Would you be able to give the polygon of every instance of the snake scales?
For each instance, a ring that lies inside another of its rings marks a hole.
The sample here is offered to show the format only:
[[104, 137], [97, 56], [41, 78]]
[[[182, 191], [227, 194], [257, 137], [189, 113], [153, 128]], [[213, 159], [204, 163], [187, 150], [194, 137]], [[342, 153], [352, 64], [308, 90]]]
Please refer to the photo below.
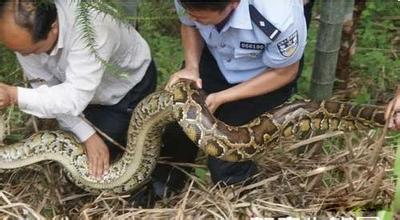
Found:
[[204, 96], [203, 92], [195, 88], [194, 83], [187, 81], [181, 81], [174, 85], [170, 91], [158, 91], [150, 95], [140, 102], [133, 113], [128, 133], [128, 142], [126, 151], [120, 159], [112, 164], [107, 174], [100, 181], [89, 176], [86, 158], [81, 146], [74, 137], [64, 131], [46, 131], [37, 133], [21, 142], [0, 148], [0, 169], [12, 169], [25, 166], [45, 160], [51, 160], [60, 163], [66, 170], [69, 178], [77, 185], [86, 190], [97, 193], [107, 191], [122, 193], [136, 189], [149, 178], [150, 174], [155, 166], [161, 144], [160, 134], [167, 123], [178, 121], [190, 139], [194, 141], [205, 153], [225, 160], [236, 161], [249, 159], [267, 149], [273, 148], [281, 137], [304, 139], [310, 132], [330, 130], [352, 130], [379, 127], [385, 124], [384, 109], [376, 106], [357, 106], [346, 103], [327, 101], [318, 103], [310, 102], [301, 102], [284, 105], [262, 115], [245, 125], [233, 127], [215, 119], [206, 109], [203, 104]]

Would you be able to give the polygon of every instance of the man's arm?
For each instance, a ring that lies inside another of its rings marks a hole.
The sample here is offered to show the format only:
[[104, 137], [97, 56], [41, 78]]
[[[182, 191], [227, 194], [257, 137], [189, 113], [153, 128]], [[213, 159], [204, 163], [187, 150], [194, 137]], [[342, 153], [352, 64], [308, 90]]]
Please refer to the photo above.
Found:
[[206, 103], [210, 111], [213, 112], [221, 105], [225, 103], [239, 100], [247, 98], [261, 95], [269, 93], [282, 87], [293, 81], [296, 77], [299, 65], [299, 61], [286, 67], [274, 69], [270, 69], [259, 75], [247, 81], [241, 83], [228, 89], [218, 92], [210, 94], [206, 99]]
[[[400, 92], [399, 90], [393, 100], [391, 100], [386, 108], [385, 116], [386, 120], [389, 120], [389, 128], [400, 131]], [[392, 113], [393, 111], [393, 115], [391, 115]]]
[[[6, 86], [7, 89], [3, 92], [0, 87], [0, 106], [1, 104], [1, 95], [7, 95], [9, 104], [18, 104], [21, 109], [26, 112], [37, 116], [46, 118], [53, 117], [57, 119], [62, 127], [66, 130], [72, 131], [84, 145], [88, 160], [90, 174], [96, 177], [103, 175], [109, 165], [109, 155], [108, 148], [94, 129], [78, 116], [88, 103], [93, 95], [97, 86], [100, 82], [104, 69], [101, 65], [86, 48], [82, 46], [82, 40], [77, 36], [69, 54], [69, 66], [66, 72], [66, 82], [61, 82], [55, 79], [52, 74], [47, 72], [38, 60], [35, 60], [34, 56], [26, 57], [18, 56], [21, 65], [28, 78], [39, 78], [44, 79], [45, 84], [32, 85], [33, 89], [21, 88]], [[99, 41], [98, 50], [107, 60], [111, 53], [113, 46], [111, 39], [106, 34], [100, 35], [105, 39]], [[90, 66], [90, 69], [78, 68], [75, 66]], [[71, 100], [74, 104], [68, 104], [67, 100]], [[89, 62], [93, 65], [85, 65]], [[20, 93], [25, 93], [22, 97]], [[6, 107], [6, 104], [0, 107]]]
[[171, 76], [169, 81], [167, 84], [167, 88], [178, 81], [178, 79], [183, 78], [194, 80], [196, 82], [197, 86], [201, 88], [201, 80], [199, 77], [199, 64], [202, 51], [204, 46], [204, 42], [201, 37], [199, 31], [195, 27], [189, 26], [182, 24], [181, 27], [181, 35], [182, 43], [184, 50], [185, 64], [185, 68], [175, 73]]
[[201, 37], [199, 32], [195, 27], [187, 26], [182, 24], [181, 27], [181, 35], [182, 43], [184, 50], [185, 64], [185, 68], [198, 70], [199, 68], [199, 63], [201, 55], [202, 50], [204, 46], [204, 43]]
[[[75, 134], [82, 143], [84, 144], [86, 153], [88, 158], [88, 165], [90, 174], [95, 177], [99, 178], [108, 170], [109, 166], [109, 152], [108, 148], [100, 137], [91, 126], [78, 116], [66, 115], [56, 115], [56, 118], [62, 127], [66, 130], [68, 130]], [[17, 104], [17, 88], [15, 87], [0, 83], [0, 108], [6, 107], [12, 104]]]

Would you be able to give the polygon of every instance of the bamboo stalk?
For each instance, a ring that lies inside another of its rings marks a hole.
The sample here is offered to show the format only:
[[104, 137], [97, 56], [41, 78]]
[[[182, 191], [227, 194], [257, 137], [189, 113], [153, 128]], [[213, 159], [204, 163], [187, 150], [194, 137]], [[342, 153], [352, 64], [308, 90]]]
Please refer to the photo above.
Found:
[[321, 15], [319, 31], [318, 32], [315, 55], [310, 91], [310, 97], [315, 100], [320, 100], [328, 98], [332, 95], [333, 85], [335, 78], [336, 67], [340, 46], [343, 22], [347, 4], [345, 0], [321, 0]]

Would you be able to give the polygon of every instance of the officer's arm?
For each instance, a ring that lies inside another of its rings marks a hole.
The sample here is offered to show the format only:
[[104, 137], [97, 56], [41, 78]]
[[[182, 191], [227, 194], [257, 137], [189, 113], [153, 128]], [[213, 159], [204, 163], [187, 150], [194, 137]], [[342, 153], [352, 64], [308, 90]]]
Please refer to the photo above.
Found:
[[182, 42], [184, 50], [185, 64], [185, 68], [188, 69], [195, 71], [198, 73], [199, 69], [199, 63], [202, 50], [204, 46], [204, 43], [199, 32], [195, 27], [189, 26], [182, 24], [181, 27], [181, 34]]
[[202, 84], [201, 80], [199, 77], [199, 64], [202, 50], [204, 46], [204, 43], [199, 32], [195, 27], [189, 26], [182, 24], [181, 27], [181, 34], [182, 42], [184, 50], [185, 62], [185, 67], [181, 70], [171, 75], [170, 79], [166, 85], [167, 90], [181, 78], [189, 79], [195, 81], [198, 87], [201, 88]]
[[269, 69], [263, 73], [247, 81], [241, 83], [228, 89], [216, 93], [210, 94], [207, 98], [206, 103], [210, 110], [213, 112], [221, 105], [225, 103], [239, 100], [260, 95], [266, 94], [278, 89], [288, 84], [293, 81], [296, 77], [299, 65], [299, 61], [286, 67], [273, 69]]

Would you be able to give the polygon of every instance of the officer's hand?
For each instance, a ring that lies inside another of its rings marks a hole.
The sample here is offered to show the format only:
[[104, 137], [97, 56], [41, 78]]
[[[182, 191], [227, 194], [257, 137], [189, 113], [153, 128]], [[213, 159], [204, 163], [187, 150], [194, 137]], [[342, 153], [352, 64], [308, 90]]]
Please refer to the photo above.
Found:
[[88, 160], [89, 174], [97, 178], [101, 178], [107, 171], [109, 167], [109, 161], [110, 157], [108, 148], [104, 142], [97, 133], [96, 133], [91, 136], [85, 141], [84, 140], [85, 149]]
[[178, 80], [183, 78], [185, 79], [189, 79], [195, 81], [198, 88], [202, 88], [202, 82], [200, 78], [199, 77], [199, 73], [198, 69], [195, 69], [185, 68], [181, 70], [171, 75], [171, 76], [165, 88], [167, 90], [169, 90], [171, 86], [177, 82]]
[[224, 103], [224, 102], [219, 95], [219, 93], [212, 93], [208, 95], [205, 101], [205, 103], [208, 109], [211, 113], [214, 113], [219, 106]]
[[7, 107], [16, 102], [17, 91], [16, 87], [14, 87], [1, 83], [0, 84], [0, 109], [3, 109]]
[[[396, 130], [400, 130], [400, 95], [399, 95], [389, 103], [386, 109], [385, 116], [386, 120], [389, 120], [389, 128]], [[392, 117], [390, 117], [390, 115], [392, 108], [394, 112], [394, 113]]]

